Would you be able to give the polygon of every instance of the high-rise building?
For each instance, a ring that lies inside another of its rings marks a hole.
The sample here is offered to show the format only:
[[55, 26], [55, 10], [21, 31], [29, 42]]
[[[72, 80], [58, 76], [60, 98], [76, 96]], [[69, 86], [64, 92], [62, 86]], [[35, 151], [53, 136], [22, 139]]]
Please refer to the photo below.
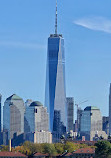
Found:
[[109, 135], [111, 135], [111, 83], [110, 83], [109, 96]]
[[1, 123], [2, 115], [2, 108], [1, 103], [2, 95], [0, 93], [0, 133], [2, 129], [2, 121]]
[[24, 127], [25, 133], [32, 132], [37, 132], [37, 131], [39, 132], [43, 130], [44, 131], [48, 131], [49, 129], [49, 116], [47, 112], [47, 108], [46, 107], [42, 107], [44, 106], [38, 101], [35, 101], [31, 103], [30, 106], [27, 106], [25, 112], [25, 123]]
[[30, 105], [33, 101], [31, 99], [27, 99], [25, 103], [25, 107], [30, 106]]
[[102, 121], [103, 127], [102, 125], [103, 131], [107, 132], [105, 133], [109, 135], [109, 117], [104, 116], [102, 117]]
[[70, 132], [72, 130], [73, 131], [74, 117], [74, 98], [72, 97], [68, 97], [66, 98], [67, 112], [67, 132]]
[[24, 116], [25, 108], [23, 99], [18, 96], [15, 94], [13, 94], [13, 95], [6, 99], [5, 104], [4, 102], [3, 113], [3, 130], [8, 132], [8, 138], [11, 139], [13, 138], [14, 133], [16, 133], [18, 135], [24, 133]]
[[65, 80], [65, 63], [64, 44], [64, 39], [62, 35], [61, 34], [57, 34], [57, 2], [56, 4], [56, 13], [55, 34], [51, 34], [49, 38], [48, 37], [48, 41], [47, 60], [47, 67], [46, 78], [46, 82], [45, 101], [45, 106], [47, 107], [49, 114], [49, 119], [50, 131], [53, 132], [53, 136], [55, 135], [56, 138], [60, 138], [61, 134], [63, 134], [66, 130], [66, 99]]
[[77, 120], [75, 120], [74, 127], [74, 132], [78, 132], [77, 124]]
[[81, 125], [80, 127], [81, 123], [81, 118], [83, 110], [79, 107], [78, 106], [77, 113], [77, 130], [78, 134], [80, 131]]
[[89, 106], [87, 107], [86, 107], [82, 113], [81, 120], [81, 126], [80, 130], [81, 136], [85, 136], [86, 138], [86, 140], [91, 140], [91, 141], [95, 139], [95, 137], [99, 136], [97, 137], [100, 137], [101, 136], [105, 138], [106, 140], [107, 138], [107, 136], [105, 132], [103, 131], [102, 130], [102, 116], [100, 111], [101, 110], [96, 107], [90, 106]]

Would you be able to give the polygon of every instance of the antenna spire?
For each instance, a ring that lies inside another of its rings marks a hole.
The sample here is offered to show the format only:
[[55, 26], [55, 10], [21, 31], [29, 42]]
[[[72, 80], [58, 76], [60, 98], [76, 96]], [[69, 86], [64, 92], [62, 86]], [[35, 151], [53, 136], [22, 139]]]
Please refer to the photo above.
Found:
[[55, 33], [57, 36], [57, 0], [56, 1], [56, 13], [55, 26]]

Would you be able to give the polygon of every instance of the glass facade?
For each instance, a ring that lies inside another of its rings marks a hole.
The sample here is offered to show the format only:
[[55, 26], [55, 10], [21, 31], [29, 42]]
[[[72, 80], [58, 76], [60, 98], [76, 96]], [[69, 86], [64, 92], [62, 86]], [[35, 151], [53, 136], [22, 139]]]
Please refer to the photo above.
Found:
[[23, 132], [24, 134], [24, 116], [25, 108], [23, 99], [18, 96], [14, 94], [13, 95], [6, 99], [5, 104], [4, 102], [3, 113], [3, 130], [8, 132], [8, 138], [11, 139], [13, 138], [14, 133], [16, 133], [18, 135], [22, 134]]
[[82, 131], [86, 132], [90, 132], [91, 130], [91, 111], [83, 111], [81, 119], [81, 131], [84, 132]]
[[66, 98], [67, 104], [67, 132], [70, 132], [72, 130], [73, 131], [74, 117], [74, 98], [70, 97], [68, 97]]
[[111, 135], [111, 83], [110, 83], [109, 96], [109, 135]]
[[102, 130], [102, 116], [100, 111], [101, 110], [96, 107], [92, 106], [87, 106], [89, 107], [86, 107], [82, 113], [81, 118], [81, 122], [80, 135], [85, 137], [85, 140], [89, 140], [91, 141], [99, 139], [100, 136], [101, 138], [101, 136], [105, 139], [107, 139], [107, 134], [103, 131]]
[[2, 110], [1, 103], [2, 95], [0, 93], [0, 131], [1, 133], [2, 125], [1, 121], [2, 115]]
[[49, 113], [49, 117], [50, 131], [61, 135], [62, 134], [64, 133], [66, 125], [66, 101], [65, 82], [65, 65], [64, 46], [64, 40], [62, 37], [62, 35], [50, 35], [50, 37], [48, 38], [48, 42], [47, 61], [47, 66], [46, 79], [46, 83], [45, 102], [45, 107], [46, 105]]
[[88, 106], [90, 107], [86, 107], [82, 113], [81, 120], [81, 131], [83, 132], [84, 131], [88, 132], [93, 131], [102, 131], [102, 117], [99, 109], [95, 107], [92, 107]]

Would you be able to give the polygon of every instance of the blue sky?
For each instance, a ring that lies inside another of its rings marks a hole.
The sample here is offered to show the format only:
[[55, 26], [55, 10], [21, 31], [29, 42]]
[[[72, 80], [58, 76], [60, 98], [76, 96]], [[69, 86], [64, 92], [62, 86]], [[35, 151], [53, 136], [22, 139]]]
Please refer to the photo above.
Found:
[[[108, 105], [109, 85], [111, 81], [111, 11], [110, 13], [111, 0], [58, 0], [58, 33], [62, 33], [64, 37], [65, 41], [66, 73], [66, 90], [67, 96], [73, 96], [76, 103], [86, 100], [88, 100], [88, 102], [82, 105], [83, 108], [90, 105], [96, 106], [100, 108], [103, 115], [108, 115]], [[24, 102], [27, 99], [38, 100], [44, 103], [45, 89], [46, 68], [47, 50], [47, 39], [51, 33], [54, 33], [55, 11], [55, 0], [0, 0], [0, 92], [3, 96], [3, 103], [6, 98], [15, 93], [24, 99]]]

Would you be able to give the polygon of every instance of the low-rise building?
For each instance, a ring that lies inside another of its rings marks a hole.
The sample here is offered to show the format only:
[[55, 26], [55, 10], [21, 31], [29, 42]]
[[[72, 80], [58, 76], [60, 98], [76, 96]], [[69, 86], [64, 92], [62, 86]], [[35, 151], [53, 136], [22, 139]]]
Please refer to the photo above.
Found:
[[33, 158], [45, 158], [49, 156], [48, 154], [44, 154], [37, 152], [39, 153], [35, 153], [33, 156]]
[[71, 157], [73, 158], [77, 157], [75, 158], [94, 158], [95, 156], [95, 149], [91, 148], [83, 148], [79, 149], [74, 152], [73, 153]]
[[42, 131], [38, 132], [37, 131], [33, 133], [26, 133], [26, 138], [25, 139], [34, 143], [52, 143], [52, 136], [51, 132], [46, 131]]
[[66, 153], [61, 155], [63, 156], [59, 156], [57, 157], [62, 157], [66, 158], [64, 157], [69, 158], [95, 158], [95, 149], [93, 148], [82, 148], [80, 149], [79, 149], [71, 153]]
[[19, 152], [10, 152], [6, 151], [2, 152], [1, 150], [0, 154], [0, 158], [29, 158], [27, 156]]
[[45, 131], [41, 131], [39, 132], [35, 132], [35, 137], [34, 142], [37, 143], [52, 143], [52, 136], [51, 132]]

